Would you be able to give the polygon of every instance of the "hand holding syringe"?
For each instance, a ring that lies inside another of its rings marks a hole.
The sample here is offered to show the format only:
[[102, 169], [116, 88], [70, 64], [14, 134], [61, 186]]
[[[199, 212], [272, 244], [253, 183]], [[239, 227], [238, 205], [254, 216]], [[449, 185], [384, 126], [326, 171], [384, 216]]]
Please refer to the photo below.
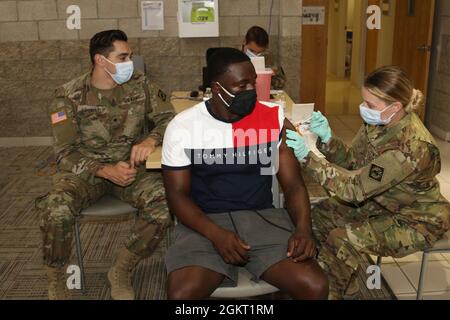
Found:
[[316, 145], [317, 139], [317, 135], [310, 131], [310, 128], [312, 117], [309, 117], [308, 119], [297, 122], [294, 125], [299, 135], [305, 138], [307, 144], [311, 152], [312, 152], [321, 158], [325, 158], [325, 156], [318, 150]]
[[294, 126], [295, 127], [297, 132], [302, 136], [308, 131], [309, 131], [309, 125], [310, 127], [312, 117], [309, 118], [305, 120], [302, 120], [298, 122], [295, 123]]

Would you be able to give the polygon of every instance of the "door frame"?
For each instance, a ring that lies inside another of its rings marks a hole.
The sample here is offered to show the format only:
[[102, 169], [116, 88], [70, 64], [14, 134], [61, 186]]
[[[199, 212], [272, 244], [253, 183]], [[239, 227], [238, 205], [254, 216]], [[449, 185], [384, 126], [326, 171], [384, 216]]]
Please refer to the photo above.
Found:
[[328, 0], [303, 0], [303, 7], [308, 6], [324, 6], [325, 10], [324, 25], [304, 25], [302, 22], [301, 29], [302, 38], [301, 42], [300, 69], [299, 75], [300, 77], [300, 83], [299, 94], [301, 103], [315, 103], [315, 110], [325, 112], [326, 85], [327, 71], [327, 55], [328, 33]]
[[[301, 103], [308, 103], [315, 102], [316, 105], [315, 109], [326, 114], [326, 94], [328, 47], [328, 20], [330, 7], [328, 0], [303, 0], [303, 6], [311, 5], [311, 6], [323, 4], [326, 8], [325, 19], [325, 24], [321, 26], [306, 26], [302, 24], [301, 29], [302, 39], [300, 60], [300, 83], [299, 94]], [[358, 63], [362, 74], [358, 74], [358, 81], [362, 84], [365, 74], [366, 51], [367, 43], [367, 35], [366, 20], [364, 17], [361, 22], [362, 26], [361, 41], [360, 45], [361, 53]], [[358, 13], [366, 18], [366, 10], [369, 0], [356, 0], [363, 2], [362, 11]], [[324, 46], [320, 47], [322, 51], [319, 52], [307, 49], [318, 43], [323, 44], [324, 41]], [[311, 73], [317, 82], [314, 86], [307, 82], [311, 77]]]
[[[302, 24], [301, 29], [302, 39], [300, 61], [300, 86], [299, 90], [300, 102], [305, 103], [316, 102], [316, 109], [326, 113], [326, 94], [328, 39], [328, 16], [330, 8], [328, 0], [303, 0], [303, 6], [325, 5], [326, 10], [325, 19], [325, 24], [321, 26], [306, 26]], [[368, 70], [367, 65], [367, 50], [374, 50], [375, 54], [375, 61], [378, 57], [378, 31], [375, 41], [369, 39], [369, 31], [366, 26], [365, 22], [367, 17], [366, 10], [369, 5], [369, 0], [359, 0], [363, 2], [362, 19], [363, 28], [361, 43], [362, 54], [359, 62], [361, 67], [362, 74], [357, 75], [361, 86]], [[429, 102], [429, 93], [428, 89], [432, 80], [430, 78], [432, 63], [432, 56], [429, 64], [428, 81], [428, 87], [425, 91], [427, 98]], [[316, 44], [319, 44], [319, 52], [310, 49]], [[431, 33], [435, 33], [436, 24], [434, 23], [432, 27]], [[434, 17], [437, 14], [438, 6], [436, 5], [434, 9]], [[379, 0], [370, 0], [371, 1], [381, 1]], [[310, 78], [313, 80], [311, 84]]]

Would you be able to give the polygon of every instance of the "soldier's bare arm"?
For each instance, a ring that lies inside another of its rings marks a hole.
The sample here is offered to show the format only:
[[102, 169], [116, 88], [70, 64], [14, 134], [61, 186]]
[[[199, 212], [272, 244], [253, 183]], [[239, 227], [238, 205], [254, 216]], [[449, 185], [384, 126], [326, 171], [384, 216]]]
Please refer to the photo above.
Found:
[[304, 182], [302, 176], [300, 165], [290, 148], [286, 144], [286, 129], [295, 130], [294, 126], [286, 119], [283, 131], [283, 140], [279, 150], [280, 167], [277, 176], [284, 193], [288, 211], [296, 228], [295, 232], [289, 241], [288, 250], [288, 256], [293, 258], [298, 263], [314, 256], [316, 251], [316, 246], [312, 234], [310, 211], [310, 203], [308, 193]]

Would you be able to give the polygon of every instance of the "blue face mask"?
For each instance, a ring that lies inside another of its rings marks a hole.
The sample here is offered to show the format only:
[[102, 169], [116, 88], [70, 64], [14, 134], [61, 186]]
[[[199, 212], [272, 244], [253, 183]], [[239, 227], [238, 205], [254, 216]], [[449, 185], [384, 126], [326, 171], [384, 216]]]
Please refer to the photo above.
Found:
[[116, 69], [116, 73], [114, 74], [110, 73], [106, 68], [106, 71], [112, 78], [116, 83], [120, 85], [129, 81], [131, 78], [133, 74], [134, 68], [133, 61], [129, 61], [121, 63], [114, 63], [105, 57], [104, 57], [107, 61], [114, 65]]
[[390, 123], [392, 119], [395, 115], [395, 113], [391, 115], [388, 119], [383, 120], [381, 117], [382, 113], [389, 109], [392, 105], [388, 106], [388, 107], [381, 111], [371, 109], [366, 106], [363, 102], [360, 106], [360, 114], [365, 123], [369, 124], [370, 125], [386, 125]]

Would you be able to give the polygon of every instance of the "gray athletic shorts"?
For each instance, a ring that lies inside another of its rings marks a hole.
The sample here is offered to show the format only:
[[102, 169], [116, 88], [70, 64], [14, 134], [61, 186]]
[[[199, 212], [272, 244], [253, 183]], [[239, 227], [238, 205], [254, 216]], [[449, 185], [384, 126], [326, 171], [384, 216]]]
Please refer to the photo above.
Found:
[[[294, 230], [293, 222], [285, 209], [267, 209], [255, 211], [240, 211], [207, 215], [213, 222], [223, 228], [237, 233], [241, 239], [252, 247], [248, 254], [250, 261], [244, 266], [253, 276], [253, 280], [258, 281], [263, 273], [272, 266], [287, 258], [287, 249], [288, 241]], [[190, 266], [199, 266], [209, 269], [226, 276], [226, 280], [223, 285], [237, 286], [238, 267], [225, 263], [220, 255], [209, 240], [191, 229], [179, 223], [175, 228], [173, 235], [173, 244], [169, 247], [166, 257], [166, 267], [169, 274], [173, 271]]]

